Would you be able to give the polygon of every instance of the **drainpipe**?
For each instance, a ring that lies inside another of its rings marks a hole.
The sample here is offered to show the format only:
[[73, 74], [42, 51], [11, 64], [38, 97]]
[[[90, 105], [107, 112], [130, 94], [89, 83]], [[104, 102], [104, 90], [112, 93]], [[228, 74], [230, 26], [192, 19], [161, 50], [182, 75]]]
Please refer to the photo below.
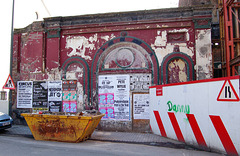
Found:
[[[12, 16], [11, 31], [11, 37], [10, 52], [10, 75], [13, 79], [12, 73], [12, 69], [13, 57], [13, 42], [14, 30], [13, 26], [14, 22], [14, 8], [15, 0], [13, 0], [12, 9]], [[10, 88], [9, 95], [9, 114], [11, 117], [12, 113], [12, 91]]]

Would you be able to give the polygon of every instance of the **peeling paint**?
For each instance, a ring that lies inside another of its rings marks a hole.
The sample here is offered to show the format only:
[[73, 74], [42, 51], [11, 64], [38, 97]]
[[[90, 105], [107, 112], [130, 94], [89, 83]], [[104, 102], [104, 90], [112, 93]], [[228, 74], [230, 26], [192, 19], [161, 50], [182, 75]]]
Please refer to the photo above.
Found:
[[187, 80], [187, 76], [185, 72], [181, 71], [179, 71], [179, 81], [182, 82], [186, 82]]
[[111, 36], [105, 35], [107, 36], [101, 36], [101, 39], [106, 40], [104, 41], [108, 41], [110, 37]]
[[107, 35], [103, 36], [101, 36], [101, 40], [102, 39], [106, 41], [108, 41], [114, 38], [115, 38], [117, 37], [113, 34], [110, 35], [112, 36]]
[[169, 64], [168, 68], [169, 72], [169, 76], [170, 74], [169, 79], [170, 83], [185, 82], [187, 81], [186, 66], [185, 62], [184, 61], [180, 59], [177, 59], [175, 60], [170, 63]]
[[73, 80], [77, 79], [76, 76], [75, 72], [66, 72], [66, 79], [69, 80]]
[[190, 30], [186, 29], [177, 29], [179, 30], [175, 29], [173, 30], [168, 31], [171, 33], [184, 32], [186, 33], [187, 42], [188, 41], [190, 40], [190, 34], [187, 32]]
[[211, 30], [209, 29], [203, 29], [201, 30], [197, 30], [196, 33], [196, 66], [197, 76], [198, 80], [212, 78], [212, 56], [211, 39]]
[[[91, 56], [90, 55], [94, 50], [98, 49], [98, 47], [96, 47], [96, 43], [100, 42], [99, 41], [98, 39], [98, 35], [97, 33], [92, 36], [88, 38], [87, 38], [84, 36], [70, 36], [66, 38], [66, 44], [65, 48], [67, 49], [71, 49], [72, 50], [68, 53], [67, 54], [68, 57], [77, 56], [79, 56], [87, 60], [92, 60]], [[106, 41], [108, 41], [116, 37], [114, 34], [111, 34], [111, 36], [108, 35], [102, 36], [100, 38]], [[87, 51], [89, 55], [87, 55], [86, 56]]]
[[89, 51], [94, 50], [96, 50], [94, 42], [98, 41], [97, 40], [97, 34], [93, 35], [95, 36], [88, 37], [90, 38], [88, 39], [84, 36], [70, 36], [66, 38], [66, 47], [67, 49], [71, 49], [71, 52], [70, 52], [66, 55], [70, 57], [75, 56], [79, 56], [87, 60], [91, 60], [92, 59], [91, 56], [87, 56], [86, 53], [87, 48]]
[[61, 78], [62, 72], [57, 68], [53, 68], [50, 70], [48, 69], [46, 70], [51, 72], [46, 72], [47, 76], [47, 80], [49, 81], [56, 80], [61, 80]]
[[[166, 31], [162, 31], [161, 34], [161, 36], [156, 36], [156, 39], [154, 43], [155, 46], [166, 46], [167, 42], [167, 32]], [[158, 34], [160, 35], [159, 31]]]
[[32, 73], [37, 73], [41, 72], [41, 67], [35, 66], [37, 67], [33, 66], [39, 62], [38, 58], [39, 59], [40, 58], [35, 57], [37, 58], [30, 58], [32, 59], [25, 58], [26, 62], [25, 64], [21, 64], [21, 70], [26, 71]]
[[92, 43], [97, 41], [97, 34], [94, 34], [94, 36], [91, 36], [89, 39], [90, 42]]
[[66, 74], [66, 79], [71, 80], [80, 80], [78, 79], [83, 77], [83, 71], [84, 73], [83, 68], [79, 67], [79, 65], [77, 64], [71, 64], [68, 68]]
[[189, 43], [190, 37], [188, 30], [189, 29], [177, 29], [179, 30], [174, 29], [176, 30], [166, 31], [168, 30], [161, 31], [157, 31], [157, 37], [156, 35], [154, 43], [151, 44], [151, 47], [155, 52], [157, 56], [158, 60], [160, 63], [162, 62], [164, 57], [169, 54], [173, 52], [174, 46], [177, 45], [179, 46], [180, 52], [182, 52], [186, 54], [191, 57], [195, 56], [194, 55], [194, 47], [188, 46], [188, 44], [186, 43], [168, 43], [167, 40], [167, 34], [168, 32], [172, 33], [181, 32], [186, 32], [187, 43], [188, 41]]
[[83, 87], [81, 83], [79, 82], [77, 82], [77, 93], [78, 97], [77, 104], [77, 111], [79, 111], [79, 112], [83, 110], [84, 110], [84, 98], [82, 97], [84, 97], [83, 93], [84, 95], [83, 88]]
[[41, 71], [40, 67], [37, 67], [34, 72], [30, 72], [33, 73], [41, 73]]

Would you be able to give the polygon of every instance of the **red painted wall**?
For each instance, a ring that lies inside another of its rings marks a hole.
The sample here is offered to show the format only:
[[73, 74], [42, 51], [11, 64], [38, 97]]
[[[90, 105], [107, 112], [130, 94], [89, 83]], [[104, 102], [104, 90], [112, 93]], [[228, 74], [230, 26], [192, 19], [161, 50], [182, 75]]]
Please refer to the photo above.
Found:
[[[171, 62], [171, 58], [167, 57], [171, 54], [178, 53], [182, 55], [171, 55], [171, 57], [175, 57], [182, 56], [187, 66], [196, 65], [197, 61], [196, 54], [196, 42], [197, 30], [210, 30], [208, 23], [199, 26], [195, 19], [211, 19], [211, 11], [207, 12], [205, 7], [195, 16], [194, 11], [190, 9], [183, 10], [179, 9], [151, 11], [142, 11], [130, 13], [100, 15], [59, 18], [60, 17], [46, 19], [41, 23], [34, 23], [35, 28], [15, 31], [14, 40], [14, 52], [13, 59], [18, 62], [12, 66], [15, 74], [14, 81], [25, 80], [56, 80], [68, 78], [73, 78], [78, 80], [83, 93], [83, 104], [86, 108], [90, 107], [97, 108], [97, 75], [104, 74], [143, 73], [149, 73], [153, 76], [152, 85], [157, 85], [161, 83], [167, 83], [167, 76], [175, 76], [173, 71], [169, 75], [163, 72], [167, 70], [168, 66]], [[104, 70], [100, 67], [104, 66], [104, 60], [108, 53], [104, 53], [112, 46], [120, 43], [124, 43], [141, 47], [145, 52], [143, 54], [146, 59], [146, 65], [147, 69], [139, 69], [129, 68], [127, 71], [124, 67], [120, 70]], [[187, 80], [194, 80], [197, 76], [197, 71], [191, 67], [192, 71], [185, 71], [192, 77]], [[175, 77], [174, 82], [179, 81]], [[17, 99], [13, 99], [15, 105]], [[176, 65], [173, 69], [179, 68]], [[170, 62], [164, 63], [165, 60]]]

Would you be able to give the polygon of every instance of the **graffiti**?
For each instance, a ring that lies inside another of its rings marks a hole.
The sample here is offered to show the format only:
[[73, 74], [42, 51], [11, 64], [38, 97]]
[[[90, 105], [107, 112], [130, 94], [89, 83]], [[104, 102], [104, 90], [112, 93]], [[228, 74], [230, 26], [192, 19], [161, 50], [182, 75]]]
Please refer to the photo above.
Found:
[[173, 111], [177, 113], [178, 112], [188, 114], [190, 113], [190, 106], [188, 105], [173, 105], [171, 101], [168, 101], [167, 104], [169, 108], [168, 111]]

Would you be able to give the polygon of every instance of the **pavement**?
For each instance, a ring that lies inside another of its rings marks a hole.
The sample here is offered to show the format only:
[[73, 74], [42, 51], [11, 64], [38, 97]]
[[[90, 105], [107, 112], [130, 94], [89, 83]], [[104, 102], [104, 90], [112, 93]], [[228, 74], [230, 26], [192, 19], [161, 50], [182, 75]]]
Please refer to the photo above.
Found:
[[[186, 144], [182, 142], [180, 142], [160, 136], [155, 134], [149, 133], [144, 133], [124, 132], [100, 131], [96, 129], [89, 140], [102, 141], [112, 142], [127, 143], [142, 144], [154, 146], [158, 146], [165, 147], [183, 149], [200, 150], [202, 149], [196, 149], [198, 148]], [[0, 135], [20, 136], [25, 137], [29, 137], [33, 138], [31, 131], [28, 126], [22, 125], [13, 125], [12, 128], [7, 129], [3, 131], [0, 131]]]

